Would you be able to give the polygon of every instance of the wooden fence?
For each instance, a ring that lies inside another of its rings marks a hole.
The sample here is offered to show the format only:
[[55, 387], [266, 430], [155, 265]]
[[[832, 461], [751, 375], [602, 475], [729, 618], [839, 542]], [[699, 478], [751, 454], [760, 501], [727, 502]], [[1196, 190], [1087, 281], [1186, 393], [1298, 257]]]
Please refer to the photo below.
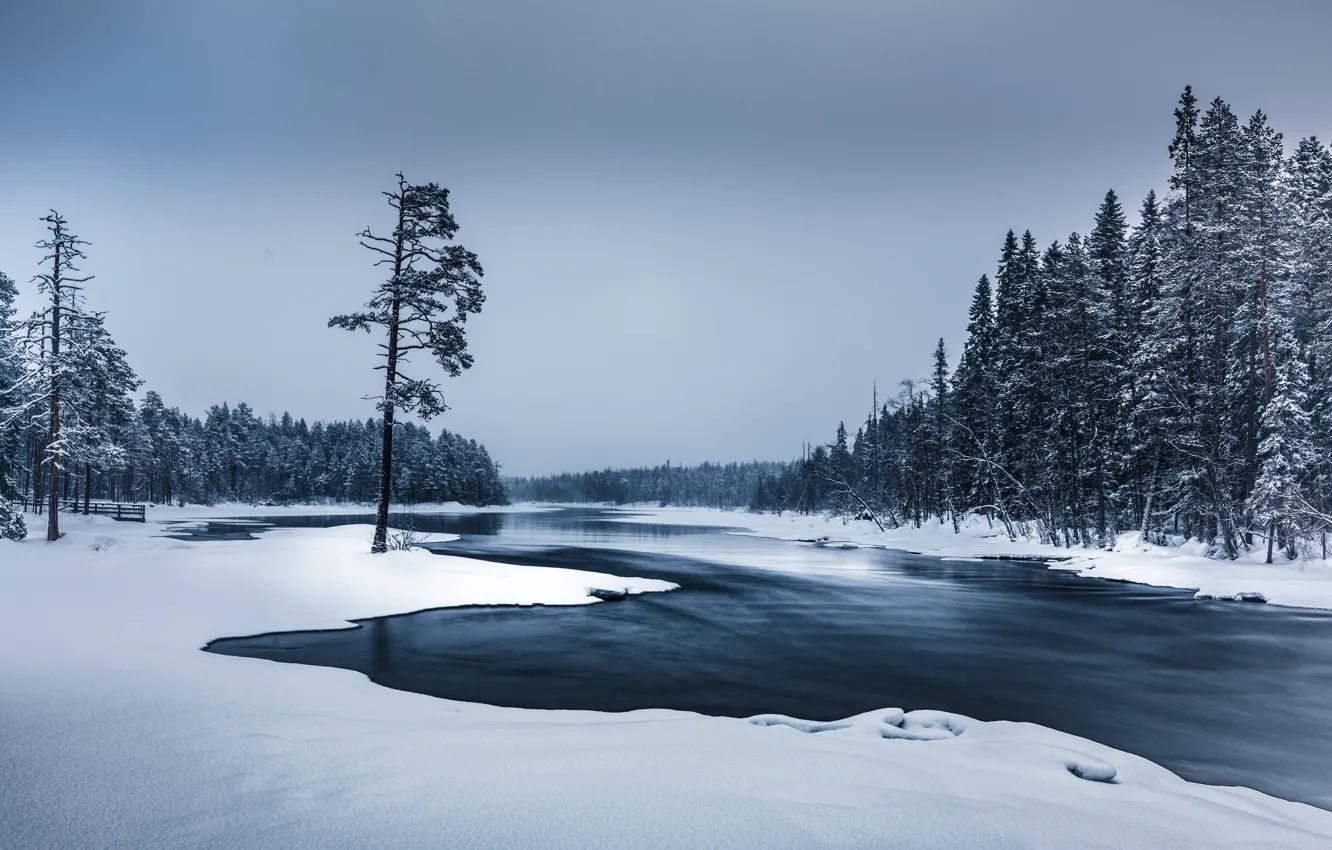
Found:
[[[146, 507], [142, 504], [119, 503], [102, 501], [92, 501], [87, 504], [87, 514], [109, 516], [119, 521], [125, 521], [146, 522]], [[59, 501], [60, 509], [73, 513], [84, 513], [84, 501], [71, 499]], [[32, 510], [36, 510], [46, 507], [49, 503], [45, 500], [40, 500]], [[25, 497], [20, 502], [25, 510], [29, 509], [31, 503], [29, 499]]]

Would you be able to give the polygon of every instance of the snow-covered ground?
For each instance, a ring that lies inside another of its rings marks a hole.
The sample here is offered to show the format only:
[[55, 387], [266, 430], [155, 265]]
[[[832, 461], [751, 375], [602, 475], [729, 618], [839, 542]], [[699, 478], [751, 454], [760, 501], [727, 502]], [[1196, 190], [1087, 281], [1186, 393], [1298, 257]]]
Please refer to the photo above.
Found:
[[276, 630], [347, 627], [346, 619], [462, 604], [590, 604], [587, 587], [666, 591], [670, 584], [556, 569], [510, 566], [416, 552], [369, 556], [365, 526], [273, 532], [256, 541], [199, 543], [152, 537], [161, 527], [68, 516], [61, 542], [0, 542], [0, 846], [20, 848], [651, 848], [1328, 847], [1332, 841], [1332, 813], [1249, 791], [1193, 785], [1142, 759], [1035, 725], [976, 721], [937, 712], [878, 711], [834, 725], [766, 715], [751, 722], [658, 710], [622, 714], [525, 711], [446, 701], [382, 688], [351, 671], [273, 663], [198, 651], [211, 638]]
[[621, 521], [735, 527], [757, 536], [806, 541], [827, 538], [826, 546], [880, 546], [946, 557], [1029, 556], [1066, 559], [1049, 562], [1050, 568], [1070, 570], [1085, 576], [1192, 590], [1201, 598], [1246, 599], [1296, 607], [1332, 609], [1332, 564], [1322, 560], [1289, 561], [1278, 552], [1272, 565], [1263, 563], [1265, 552], [1252, 552], [1233, 562], [1207, 558], [1199, 544], [1164, 547], [1142, 543], [1135, 532], [1120, 535], [1113, 551], [1057, 547], [1031, 539], [1010, 541], [998, 523], [992, 527], [982, 518], [974, 518], [956, 534], [950, 525], [931, 521], [920, 528], [904, 527], [880, 531], [873, 522], [786, 513], [782, 515], [697, 508], [630, 507]]

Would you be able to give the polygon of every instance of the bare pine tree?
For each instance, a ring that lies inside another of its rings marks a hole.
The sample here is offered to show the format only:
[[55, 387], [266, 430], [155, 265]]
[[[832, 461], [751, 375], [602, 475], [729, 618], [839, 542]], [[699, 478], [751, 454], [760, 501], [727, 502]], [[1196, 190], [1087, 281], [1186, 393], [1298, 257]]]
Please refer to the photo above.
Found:
[[49, 298], [49, 305], [32, 318], [43, 354], [41, 361], [42, 393], [48, 402], [49, 430], [46, 458], [49, 468], [49, 509], [47, 542], [59, 540], [59, 500], [61, 492], [61, 463], [62, 441], [61, 404], [68, 352], [64, 344], [71, 333], [86, 318], [81, 306], [82, 284], [92, 279], [92, 275], [79, 277], [76, 262], [87, 258], [80, 247], [89, 244], [71, 233], [63, 216], [53, 210], [40, 220], [45, 221], [50, 235], [36, 244], [46, 252], [41, 264], [50, 268], [34, 276], [39, 292]]
[[415, 413], [425, 420], [447, 409], [438, 383], [427, 378], [407, 375], [402, 369], [414, 351], [428, 351], [448, 375], [455, 377], [474, 362], [466, 347], [465, 324], [468, 315], [480, 312], [484, 299], [479, 279], [484, 274], [475, 254], [452, 242], [459, 227], [449, 209], [448, 190], [434, 183], [413, 186], [398, 172], [396, 189], [383, 193], [396, 214], [396, 226], [389, 235], [375, 235], [368, 227], [358, 234], [362, 246], [381, 256], [374, 265], [390, 267], [391, 275], [375, 289], [363, 312], [334, 316], [328, 326], [370, 332], [372, 325], [382, 329], [387, 339], [380, 344], [382, 363], [374, 368], [385, 371], [383, 395], [374, 397], [383, 416], [382, 454], [379, 497], [372, 553], [387, 551], [387, 526], [391, 498], [393, 429], [396, 412]]

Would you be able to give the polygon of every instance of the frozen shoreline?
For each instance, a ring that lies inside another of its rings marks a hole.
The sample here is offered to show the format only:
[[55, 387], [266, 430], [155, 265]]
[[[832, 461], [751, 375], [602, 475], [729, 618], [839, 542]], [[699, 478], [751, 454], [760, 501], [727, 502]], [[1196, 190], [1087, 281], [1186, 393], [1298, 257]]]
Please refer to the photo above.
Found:
[[1034, 556], [1038, 560], [1045, 560], [1050, 568], [1073, 571], [1083, 576], [1195, 591], [1199, 598], [1244, 599], [1286, 606], [1332, 610], [1332, 564], [1326, 561], [1287, 561], [1280, 554], [1273, 565], [1264, 564], [1258, 552], [1232, 562], [1208, 558], [1197, 545], [1166, 547], [1142, 544], [1134, 532], [1120, 535], [1113, 551], [1055, 547], [1035, 540], [1010, 541], [999, 526], [989, 527], [983, 519], [974, 519], [956, 535], [950, 526], [931, 521], [919, 529], [906, 527], [881, 531], [870, 521], [849, 521], [821, 516], [758, 514], [745, 511], [696, 508], [623, 506], [626, 516], [618, 521], [634, 522], [634, 515], [655, 523], [733, 527], [753, 535], [792, 541], [810, 541], [827, 536], [827, 545], [879, 546], [944, 557], [979, 558]]
[[252, 541], [198, 543], [155, 537], [161, 527], [70, 516], [60, 543], [0, 541], [0, 620], [15, 638], [0, 643], [0, 762], [7, 766], [0, 811], [8, 839], [23, 847], [643, 847], [1211, 847], [1222, 843], [1311, 848], [1332, 839], [1332, 813], [1249, 791], [1194, 785], [1145, 760], [1081, 739], [1025, 723], [981, 722], [937, 712], [877, 711], [834, 725], [765, 716], [756, 723], [658, 709], [611, 715], [580, 711], [527, 711], [448, 701], [385, 689], [350, 671], [270, 663], [198, 651], [215, 637], [312, 628], [347, 628], [347, 619], [462, 604], [598, 604], [585, 595], [590, 586], [661, 592], [672, 584], [566, 570], [511, 566], [418, 552], [369, 556], [367, 526], [288, 530]]

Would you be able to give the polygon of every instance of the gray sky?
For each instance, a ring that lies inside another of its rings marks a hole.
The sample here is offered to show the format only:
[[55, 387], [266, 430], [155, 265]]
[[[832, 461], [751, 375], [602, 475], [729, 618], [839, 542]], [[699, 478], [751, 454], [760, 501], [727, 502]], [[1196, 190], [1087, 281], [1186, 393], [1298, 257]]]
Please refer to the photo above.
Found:
[[804, 440], [828, 440], [839, 417], [852, 425], [867, 413], [872, 380], [884, 390], [927, 371], [932, 345], [942, 335], [956, 358], [974, 279], [992, 270], [1005, 229], [1031, 228], [1042, 243], [1088, 227], [1097, 202], [1113, 186], [1133, 211], [1149, 187], [1163, 188], [1174, 103], [1186, 82], [1206, 101], [1220, 94], [1243, 116], [1262, 107], [1290, 142], [1305, 135], [1332, 136], [1332, 4], [1325, 0], [1093, 2], [957, 0], [603, 0], [360, 3], [247, 0], [0, 2], [0, 267], [23, 284], [35, 270], [41, 213], [53, 206], [89, 241], [90, 303], [110, 312], [110, 327], [150, 387], [195, 415], [222, 399], [314, 419], [372, 416], [371, 340], [324, 328], [327, 316], [357, 308], [377, 278], [353, 232], [391, 226], [379, 194], [396, 170], [451, 187], [462, 242], [481, 256], [489, 302], [468, 327], [477, 366], [445, 387], [452, 410], [434, 423], [482, 440], [510, 474], [621, 465], [795, 456]]

